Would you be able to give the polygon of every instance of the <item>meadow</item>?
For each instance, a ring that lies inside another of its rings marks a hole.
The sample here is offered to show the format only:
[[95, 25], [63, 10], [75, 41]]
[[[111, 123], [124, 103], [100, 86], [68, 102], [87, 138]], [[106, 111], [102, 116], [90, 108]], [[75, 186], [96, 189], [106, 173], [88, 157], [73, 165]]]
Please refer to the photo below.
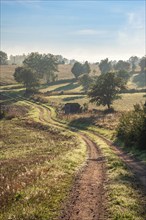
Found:
[[[8, 117], [0, 122], [1, 132], [0, 161], [1, 172], [0, 177], [1, 177], [0, 200], [1, 207], [0, 214], [0, 219], [4, 220], [11, 219], [55, 219], [59, 212], [62, 202], [65, 198], [70, 188], [74, 178], [74, 175], [84, 162], [86, 153], [86, 147], [83, 141], [78, 136], [78, 138], [70, 132], [48, 124], [48, 123], [41, 121], [39, 108], [35, 108], [31, 105], [21, 101], [19, 101], [13, 105], [13, 118]], [[46, 117], [43, 115], [42, 119]]]
[[[142, 191], [137, 187], [139, 183], [125, 165], [103, 140], [96, 136], [95, 133], [100, 134], [109, 139], [114, 140], [114, 132], [119, 120], [120, 115], [126, 111], [132, 110], [135, 103], [145, 103], [145, 93], [125, 93], [121, 94], [121, 99], [115, 101], [113, 104], [115, 111], [109, 114], [104, 114], [106, 107], [101, 107], [89, 102], [89, 98], [84, 93], [81, 86], [74, 80], [69, 68], [71, 69], [71, 65], [60, 65], [60, 81], [40, 86], [39, 93], [27, 99], [24, 95], [24, 88], [15, 82], [12, 75], [15, 66], [8, 66], [2, 67], [1, 89], [2, 105], [7, 106], [5, 116], [0, 122], [1, 133], [0, 150], [0, 166], [1, 170], [0, 179], [0, 202], [1, 206], [0, 215], [1, 220], [13, 219], [16, 220], [47, 220], [56, 220], [60, 214], [62, 206], [68, 197], [75, 180], [75, 176], [81, 171], [84, 165], [87, 165], [87, 153], [86, 144], [78, 133], [68, 129], [74, 125], [92, 139], [99, 147], [105, 158], [107, 165], [106, 171], [108, 177], [106, 186], [107, 194], [107, 203], [110, 214], [108, 218], [113, 220], [120, 219], [129, 219], [144, 220], [146, 215], [143, 211], [146, 199]], [[83, 107], [84, 103], [88, 103], [88, 111], [82, 113], [70, 115], [65, 115], [61, 109], [67, 102], [75, 102], [80, 103]], [[131, 89], [136, 85], [132, 78], [129, 84]], [[145, 161], [145, 157], [138, 157]]]

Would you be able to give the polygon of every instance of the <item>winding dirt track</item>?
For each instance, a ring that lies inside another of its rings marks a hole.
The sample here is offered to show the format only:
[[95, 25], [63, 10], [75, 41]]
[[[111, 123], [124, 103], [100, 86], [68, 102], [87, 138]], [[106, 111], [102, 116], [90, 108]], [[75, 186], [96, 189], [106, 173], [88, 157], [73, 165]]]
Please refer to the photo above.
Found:
[[61, 217], [58, 219], [69, 220], [101, 220], [106, 219], [105, 217], [106, 213], [105, 200], [105, 192], [104, 188], [105, 174], [105, 168], [104, 159], [101, 154], [101, 153], [95, 144], [95, 143], [85, 136], [80, 134], [86, 143], [88, 148], [88, 159], [87, 164], [84, 168], [84, 169], [76, 178], [75, 183], [72, 189], [70, 194], [70, 198], [62, 212]]
[[[96, 144], [92, 141], [85, 135], [81, 133], [79, 133], [82, 138], [85, 142], [87, 146], [88, 153], [88, 157], [87, 162], [82, 171], [76, 176], [73, 187], [70, 193], [70, 198], [68, 202], [66, 203], [64, 208], [63, 208], [61, 216], [58, 218], [61, 220], [101, 220], [105, 219], [106, 213], [105, 191], [104, 186], [105, 179], [106, 175], [105, 172], [106, 170], [105, 165], [104, 158], [101, 154], [101, 153]], [[46, 119], [43, 115], [44, 115], [44, 109], [38, 106], [38, 108], [40, 112], [39, 119], [43, 122], [50, 122], [50, 119], [51, 118]], [[54, 126], [63, 127], [60, 125], [56, 125]], [[50, 115], [49, 109], [48, 111], [48, 115]], [[52, 120], [51, 120], [52, 123], [54, 121]]]
[[[134, 159], [136, 158], [130, 156], [121, 149], [115, 145], [114, 145], [112, 141], [108, 140], [104, 137], [101, 135], [94, 132], [93, 132], [95, 135], [103, 140], [112, 148], [116, 155], [118, 155], [120, 159], [124, 160], [123, 161], [131, 172], [134, 174], [139, 181], [140, 184], [143, 188], [146, 193], [146, 164], [143, 163], [137, 159]], [[38, 107], [40, 110], [40, 120], [46, 122], [50, 122], [55, 126], [60, 127], [60, 128], [64, 126], [62, 125], [57, 123], [57, 124], [51, 119], [51, 115], [49, 109], [47, 109], [48, 113], [48, 120], [43, 117], [44, 109], [45, 108], [40, 108], [38, 105]], [[86, 139], [90, 140], [89, 139], [87, 136]], [[83, 133], [82, 136], [83, 138]]]
[[100, 137], [102, 139], [111, 147], [115, 154], [119, 156], [120, 159], [125, 163], [128, 168], [136, 177], [139, 181], [139, 182], [143, 188], [146, 193], [146, 164], [145, 164], [137, 159], [129, 155], [121, 149], [118, 146], [114, 145], [112, 141], [106, 139], [106, 138], [99, 134], [95, 133], [94, 133], [95, 135]]
[[[87, 145], [88, 153], [88, 158], [87, 163], [83, 170], [76, 176], [72, 190], [71, 190], [69, 199], [66, 203], [58, 220], [106, 220], [108, 215], [106, 208], [106, 192], [104, 188], [104, 184], [106, 180], [106, 170], [104, 158], [101, 153], [97, 145], [92, 141], [84, 133], [78, 132]], [[130, 157], [120, 149], [116, 146], [112, 145], [114, 144], [99, 134], [93, 133], [98, 137], [104, 140], [124, 162], [127, 166], [136, 176], [139, 181], [140, 185], [144, 186], [144, 190], [146, 190], [146, 166], [141, 162]], [[45, 117], [45, 113], [46, 109], [43, 107], [37, 106], [40, 112], [39, 117], [40, 121], [44, 121], [57, 127], [63, 128], [64, 127], [61, 123], [56, 123], [51, 117], [49, 109], [47, 109], [48, 114], [48, 118]]]

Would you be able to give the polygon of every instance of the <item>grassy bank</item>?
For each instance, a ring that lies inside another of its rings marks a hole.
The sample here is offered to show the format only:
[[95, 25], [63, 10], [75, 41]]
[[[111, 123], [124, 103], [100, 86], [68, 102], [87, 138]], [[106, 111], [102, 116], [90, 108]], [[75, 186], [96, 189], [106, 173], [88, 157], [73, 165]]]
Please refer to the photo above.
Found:
[[128, 170], [126, 166], [121, 160], [104, 141], [93, 134], [87, 132], [87, 135], [93, 140], [94, 140], [97, 145], [101, 150], [103, 154], [106, 161], [107, 167], [107, 173], [108, 181], [106, 185], [107, 193], [107, 198], [109, 214], [109, 219], [116, 220], [145, 220], [146, 218], [146, 213], [145, 209], [146, 201], [146, 197], [141, 190], [136, 187], [138, 183], [132, 173]]
[[[86, 156], [86, 148], [85, 144], [81, 139], [70, 132], [49, 126], [41, 123], [38, 118], [39, 116], [38, 110], [35, 112], [33, 105], [28, 114], [19, 118], [15, 117], [11, 120], [1, 120], [0, 124], [1, 128], [1, 146], [0, 150], [1, 174], [0, 202], [1, 206], [0, 215], [0, 219], [4, 220], [11, 219], [21, 219], [29, 220], [27, 219], [51, 220], [56, 219], [59, 213], [62, 203], [68, 194], [73, 182], [75, 173], [81, 168]], [[19, 106], [24, 105], [24, 102], [19, 102]]]

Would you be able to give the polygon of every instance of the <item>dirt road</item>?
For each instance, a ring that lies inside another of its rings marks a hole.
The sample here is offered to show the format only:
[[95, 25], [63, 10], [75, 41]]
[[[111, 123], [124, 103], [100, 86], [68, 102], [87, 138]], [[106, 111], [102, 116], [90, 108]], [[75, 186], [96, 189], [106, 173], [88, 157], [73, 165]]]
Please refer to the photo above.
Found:
[[114, 144], [113, 143], [112, 141], [108, 140], [104, 137], [101, 135], [94, 132], [94, 134], [104, 140], [112, 149], [116, 155], [118, 155], [119, 158], [125, 163], [128, 168], [136, 177], [139, 181], [140, 185], [143, 186], [143, 189], [146, 193], [146, 165], [145, 163], [140, 161], [132, 156], [129, 155], [125, 152], [119, 147]]
[[[106, 179], [106, 170], [104, 158], [95, 143], [82, 133], [79, 133], [82, 138], [83, 138], [87, 145], [88, 151], [88, 158], [87, 163], [83, 170], [76, 177], [68, 200], [64, 206], [59, 220], [101, 220], [105, 219], [106, 220], [108, 215], [106, 207], [106, 192], [104, 186]], [[102, 136], [96, 133], [96, 135], [104, 140], [124, 162], [128, 167], [136, 176], [139, 180], [140, 188], [142, 184], [145, 190], [146, 188], [146, 166], [139, 161], [134, 159], [130, 157], [124, 152], [116, 146], [113, 145], [113, 143]], [[68, 128], [60, 123], [56, 123], [51, 117], [50, 111], [47, 109], [48, 119], [45, 113], [46, 109], [38, 107], [40, 111], [39, 117], [40, 121], [48, 122], [54, 126], [61, 128]]]
[[95, 220], [106, 219], [105, 217], [106, 213], [104, 181], [105, 181], [105, 168], [104, 157], [102, 157], [101, 153], [95, 144], [95, 143], [90, 140], [86, 136], [82, 134], [82, 137], [86, 143], [88, 148], [88, 158], [87, 163], [84, 169], [81, 173], [77, 175], [74, 186], [73, 187], [70, 194], [70, 198], [63, 210], [62, 213], [61, 217], [58, 219], [69, 220]]

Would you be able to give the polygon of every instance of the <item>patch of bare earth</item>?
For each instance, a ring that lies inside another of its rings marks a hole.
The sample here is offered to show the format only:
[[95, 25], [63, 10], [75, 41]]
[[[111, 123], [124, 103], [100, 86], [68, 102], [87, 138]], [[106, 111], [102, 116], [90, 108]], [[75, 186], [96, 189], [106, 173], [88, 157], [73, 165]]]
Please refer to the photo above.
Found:
[[105, 190], [104, 185], [106, 173], [105, 175], [105, 165], [104, 158], [94, 142], [93, 142], [88, 138], [85, 135], [81, 134], [82, 137], [86, 143], [88, 148], [88, 159], [87, 163], [82, 172], [80, 172], [77, 176], [75, 180], [75, 182], [70, 194], [70, 198], [67, 202], [65, 206], [62, 211], [62, 213], [59, 219], [68, 220], [101, 220], [106, 219], [107, 215], [105, 198]]
[[121, 158], [122, 160], [126, 165], [131, 172], [135, 175], [141, 186], [143, 186], [144, 191], [146, 192], [146, 164], [143, 162], [139, 160], [134, 157], [129, 155], [125, 152], [119, 147], [114, 144], [113, 143], [112, 141], [108, 140], [104, 137], [101, 135], [96, 133], [96, 135], [103, 139], [113, 150], [115, 154], [119, 156], [120, 160]]

